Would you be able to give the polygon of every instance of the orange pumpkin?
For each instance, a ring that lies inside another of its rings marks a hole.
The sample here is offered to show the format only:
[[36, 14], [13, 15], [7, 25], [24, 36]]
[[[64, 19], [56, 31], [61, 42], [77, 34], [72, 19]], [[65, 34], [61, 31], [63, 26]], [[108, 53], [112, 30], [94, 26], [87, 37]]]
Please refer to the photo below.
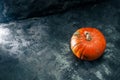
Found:
[[91, 61], [97, 59], [103, 54], [106, 47], [106, 41], [104, 36], [98, 29], [90, 27], [84, 27], [86, 28], [81, 28], [76, 31], [73, 35], [71, 39], [71, 48], [75, 56], [76, 56], [80, 59], [82, 60], [86, 60]]

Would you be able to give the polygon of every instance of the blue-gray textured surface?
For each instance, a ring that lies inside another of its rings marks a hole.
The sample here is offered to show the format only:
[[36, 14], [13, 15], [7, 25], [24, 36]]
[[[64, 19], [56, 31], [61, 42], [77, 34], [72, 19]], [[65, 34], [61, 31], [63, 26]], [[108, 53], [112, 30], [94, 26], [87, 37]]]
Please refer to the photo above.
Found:
[[28, 17], [41, 16], [51, 14], [58, 12], [60, 12], [70, 8], [71, 7], [75, 7], [77, 5], [81, 5], [85, 3], [92, 2], [101, 1], [103, 0], [0, 0], [0, 23], [3, 22], [7, 22], [16, 20], [28, 18]]
[[[119, 47], [120, 39], [120, 15], [120, 11], [119, 4], [115, 3], [116, 2], [108, 3], [106, 2], [82, 9], [78, 9], [69, 11], [65, 13], [48, 16], [39, 18], [34, 18], [23, 20], [5, 23], [1, 23], [0, 26], [0, 80], [119, 80], [120, 76], [120, 45]], [[83, 26], [92, 26], [99, 29], [105, 35], [107, 42], [107, 47], [105, 51], [103, 56], [99, 59], [91, 62], [78, 60], [73, 54], [70, 48], [70, 39], [72, 35], [72, 33]]]

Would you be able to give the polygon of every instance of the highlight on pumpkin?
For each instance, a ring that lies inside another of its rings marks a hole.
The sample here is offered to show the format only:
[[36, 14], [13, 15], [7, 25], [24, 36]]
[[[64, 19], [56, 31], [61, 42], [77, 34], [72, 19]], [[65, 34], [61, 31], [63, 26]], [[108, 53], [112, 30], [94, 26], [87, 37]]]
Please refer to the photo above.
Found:
[[106, 46], [106, 40], [103, 34], [102, 33], [102, 32], [95, 28], [89, 27], [84, 27], [86, 28], [81, 28], [76, 31], [75, 32], [72, 36], [71, 39], [71, 43], [70, 41], [71, 45], [71, 49], [76, 57], [77, 57], [82, 60], [86, 60], [90, 61], [95, 60], [102, 56], [105, 50]]

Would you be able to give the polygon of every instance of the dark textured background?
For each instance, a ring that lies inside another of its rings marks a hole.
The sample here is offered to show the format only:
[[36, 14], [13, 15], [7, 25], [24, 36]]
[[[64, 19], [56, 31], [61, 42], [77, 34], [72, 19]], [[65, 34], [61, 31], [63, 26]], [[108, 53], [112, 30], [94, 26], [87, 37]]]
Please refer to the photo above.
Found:
[[16, 20], [25, 19], [33, 17], [37, 17], [46, 16], [52, 14], [61, 13], [69, 10], [72, 9], [76, 8], [81, 6], [94, 4], [97, 3], [105, 1], [103, 0], [16, 0], [18, 1], [14, 0], [0, 0], [0, 22], [7, 22]]
[[[0, 24], [0, 80], [119, 80], [120, 76], [120, 45], [119, 47], [120, 39], [120, 13], [120, 7], [119, 5], [120, 1], [116, 0], [112, 1], [101, 1], [98, 3], [94, 0], [85, 0], [90, 2], [79, 3], [79, 1], [73, 4], [83, 4], [73, 8], [69, 8], [72, 6], [72, 2], [68, 0], [69, 4], [70, 2], [70, 7], [67, 8], [69, 9], [64, 9], [59, 12], [60, 11], [49, 9], [51, 10], [43, 10], [43, 13], [39, 13], [40, 9], [38, 10], [33, 7], [34, 8], [28, 9], [27, 7], [27, 9], [21, 4], [23, 4], [28, 5], [25, 3], [29, 2], [28, 6], [29, 5], [32, 5], [37, 7], [42, 5], [41, 4], [33, 3], [35, 0], [18, 0], [18, 5], [17, 2], [13, 3], [16, 0], [1, 0], [0, 6], [5, 5], [3, 6], [8, 5], [8, 7], [0, 7], [0, 10], [5, 9], [3, 13], [2, 10], [0, 13], [1, 14], [0, 19], [1, 23]], [[105, 35], [107, 42], [107, 47], [105, 51], [103, 56], [97, 60], [90, 62], [86, 61], [82, 61], [76, 58], [73, 54], [70, 48], [70, 39], [74, 31], [85, 26], [91, 26], [99, 29]], [[49, 11], [52, 10], [54, 14], [50, 14]], [[21, 6], [21, 9], [16, 7]], [[50, 2], [54, 1], [53, 2], [58, 3], [53, 0]], [[60, 0], [64, 2], [66, 0]], [[35, 15], [33, 14], [35, 9]], [[37, 1], [41, 1], [43, 0], [39, 0]], [[4, 17], [3, 14], [5, 12]], [[15, 14], [20, 13], [17, 15]], [[42, 14], [45, 13], [45, 15]]]

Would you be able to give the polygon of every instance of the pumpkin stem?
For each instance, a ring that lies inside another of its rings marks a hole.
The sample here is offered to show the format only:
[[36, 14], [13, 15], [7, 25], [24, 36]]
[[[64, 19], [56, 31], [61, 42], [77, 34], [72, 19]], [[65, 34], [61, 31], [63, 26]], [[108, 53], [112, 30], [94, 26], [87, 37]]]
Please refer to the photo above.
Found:
[[90, 41], [92, 38], [89, 32], [85, 31], [85, 33], [84, 33], [87, 41]]

